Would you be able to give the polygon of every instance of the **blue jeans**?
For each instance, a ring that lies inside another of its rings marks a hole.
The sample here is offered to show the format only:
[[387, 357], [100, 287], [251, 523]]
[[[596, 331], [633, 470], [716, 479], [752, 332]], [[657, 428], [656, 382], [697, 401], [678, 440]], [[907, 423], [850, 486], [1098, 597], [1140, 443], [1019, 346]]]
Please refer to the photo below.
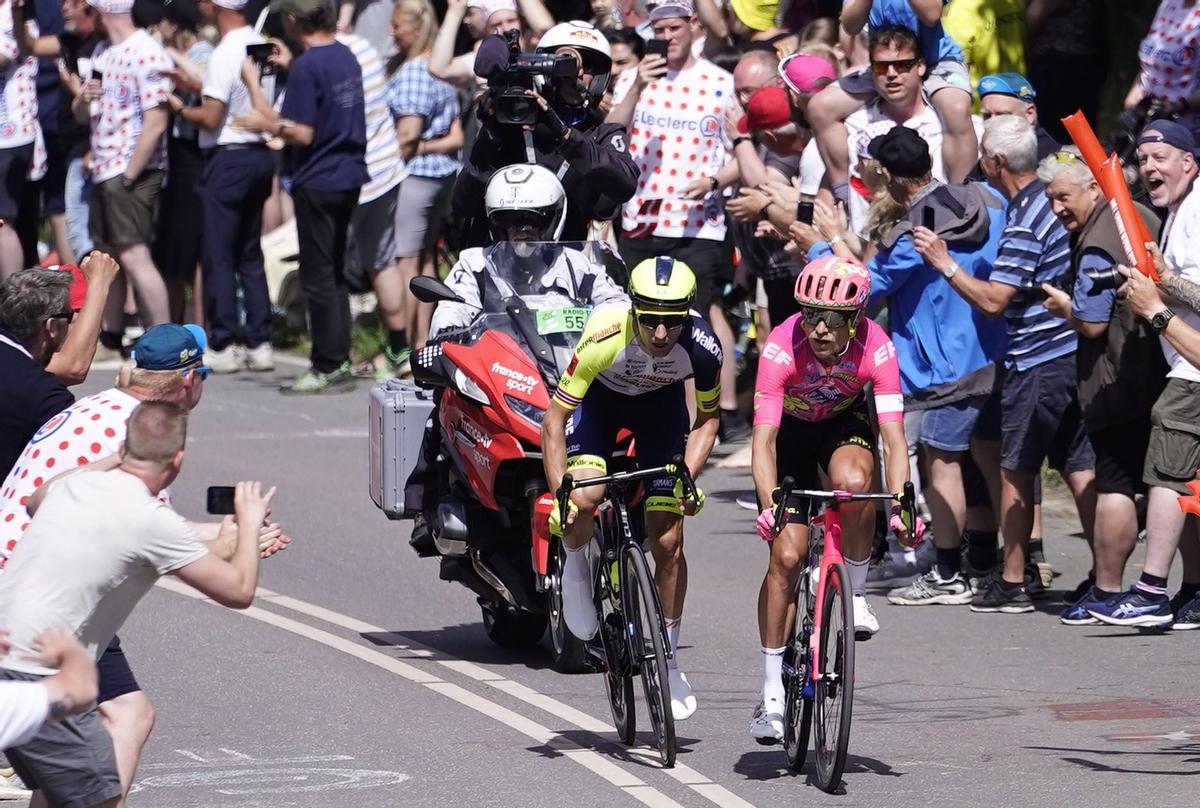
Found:
[[68, 242], [77, 259], [81, 260], [95, 248], [89, 233], [89, 203], [92, 185], [89, 179], [82, 174], [82, 158], [73, 158], [67, 167], [65, 190], [65, 211]]

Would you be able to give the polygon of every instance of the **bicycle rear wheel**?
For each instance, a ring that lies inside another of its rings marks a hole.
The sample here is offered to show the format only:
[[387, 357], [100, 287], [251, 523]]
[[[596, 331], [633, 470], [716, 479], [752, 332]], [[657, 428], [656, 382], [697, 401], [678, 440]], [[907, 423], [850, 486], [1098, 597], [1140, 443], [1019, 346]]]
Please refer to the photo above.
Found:
[[842, 563], [829, 567], [827, 577], [819, 585], [824, 587], [822, 622], [817, 665], [820, 677], [816, 684], [814, 704], [816, 723], [816, 781], [822, 790], [832, 793], [839, 787], [846, 761], [852, 714], [855, 640], [852, 605], [847, 573]]
[[662, 614], [654, 581], [644, 554], [640, 547], [631, 544], [625, 548], [623, 555], [623, 606], [627, 623], [631, 628], [630, 634], [635, 666], [639, 668], [644, 688], [651, 725], [664, 767], [674, 767], [676, 756], [676, 740], [670, 700], [669, 683]]
[[810, 677], [807, 655], [812, 623], [810, 589], [811, 577], [806, 568], [802, 572], [797, 591], [794, 625], [790, 644], [784, 657], [785, 683], [784, 746], [789, 768], [797, 772], [801, 771], [807, 758], [813, 714], [813, 698], [804, 698], [804, 689]]

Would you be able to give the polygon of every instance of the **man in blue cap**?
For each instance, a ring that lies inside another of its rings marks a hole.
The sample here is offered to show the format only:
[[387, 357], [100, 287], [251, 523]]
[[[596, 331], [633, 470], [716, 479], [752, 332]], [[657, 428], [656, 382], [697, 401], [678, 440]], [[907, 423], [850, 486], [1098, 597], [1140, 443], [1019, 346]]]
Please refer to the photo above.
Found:
[[1037, 156], [1039, 161], [1059, 150], [1060, 144], [1039, 124], [1037, 109], [1035, 103], [1037, 97], [1036, 92], [1030, 82], [1021, 74], [1008, 72], [988, 75], [981, 78], [978, 85], [978, 93], [980, 100], [980, 114], [985, 121], [994, 116], [1007, 114], [1025, 118], [1034, 127], [1037, 138]]
[[[208, 371], [203, 362], [208, 337], [199, 325], [162, 324], [147, 330], [132, 348], [133, 364], [121, 369], [116, 386], [84, 398], [43, 424], [19, 457], [13, 471], [0, 487], [0, 575], [30, 522], [25, 507], [43, 485], [64, 470], [99, 462], [111, 463], [125, 438], [129, 416], [142, 401], [167, 401], [190, 411], [200, 403]], [[154, 724], [154, 708], [134, 676], [118, 637], [114, 637], [98, 663], [100, 682], [99, 708], [112, 737], [120, 779], [126, 795], [131, 784], [142, 748]], [[264, 558], [287, 545], [277, 526], [267, 526], [260, 534]], [[205, 541], [218, 540], [219, 522], [192, 525]], [[169, 488], [157, 495], [168, 506], [171, 501]]]

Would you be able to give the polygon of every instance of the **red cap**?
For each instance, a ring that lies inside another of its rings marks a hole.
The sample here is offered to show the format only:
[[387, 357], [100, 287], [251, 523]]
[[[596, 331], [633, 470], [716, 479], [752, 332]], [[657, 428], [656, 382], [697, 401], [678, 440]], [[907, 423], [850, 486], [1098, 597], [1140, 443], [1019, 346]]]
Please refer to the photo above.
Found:
[[55, 268], [64, 271], [69, 271], [72, 275], [72, 282], [70, 288], [70, 303], [72, 310], [78, 312], [82, 307], [87, 289], [87, 282], [86, 278], [78, 266], [71, 264], [62, 264]]
[[737, 128], [740, 133], [745, 134], [766, 130], [774, 130], [791, 122], [791, 110], [787, 91], [783, 87], [775, 86], [760, 87], [754, 92], [746, 106], [746, 114], [738, 121]]

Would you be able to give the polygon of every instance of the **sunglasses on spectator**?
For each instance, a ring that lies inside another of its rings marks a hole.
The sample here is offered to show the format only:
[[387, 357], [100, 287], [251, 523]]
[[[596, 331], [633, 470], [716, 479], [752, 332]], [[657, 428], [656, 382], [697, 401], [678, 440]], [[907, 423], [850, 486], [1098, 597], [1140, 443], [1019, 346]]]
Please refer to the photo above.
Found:
[[650, 331], [655, 331], [659, 325], [663, 325], [669, 332], [682, 329], [688, 315], [681, 313], [668, 313], [635, 311], [635, 317], [640, 325]]
[[832, 331], [846, 326], [851, 322], [855, 314], [837, 310], [809, 307], [801, 307], [800, 312], [804, 325], [813, 327], [822, 322]]
[[1068, 151], [1059, 151], [1054, 153], [1055, 160], [1059, 163], [1073, 163], [1080, 159], [1078, 155]]
[[921, 60], [918, 58], [911, 58], [888, 61], [872, 61], [871, 66], [873, 73], [880, 76], [886, 75], [889, 67], [894, 67], [898, 73], [902, 74], [913, 70]]
[[73, 310], [68, 310], [60, 312], [48, 316], [45, 320], [60, 319], [66, 319], [68, 324], [72, 322], [76, 312]]
[[200, 365], [181, 370], [180, 373], [183, 377], [194, 373], [203, 381], [207, 379], [211, 371], [211, 369], [205, 366]]

